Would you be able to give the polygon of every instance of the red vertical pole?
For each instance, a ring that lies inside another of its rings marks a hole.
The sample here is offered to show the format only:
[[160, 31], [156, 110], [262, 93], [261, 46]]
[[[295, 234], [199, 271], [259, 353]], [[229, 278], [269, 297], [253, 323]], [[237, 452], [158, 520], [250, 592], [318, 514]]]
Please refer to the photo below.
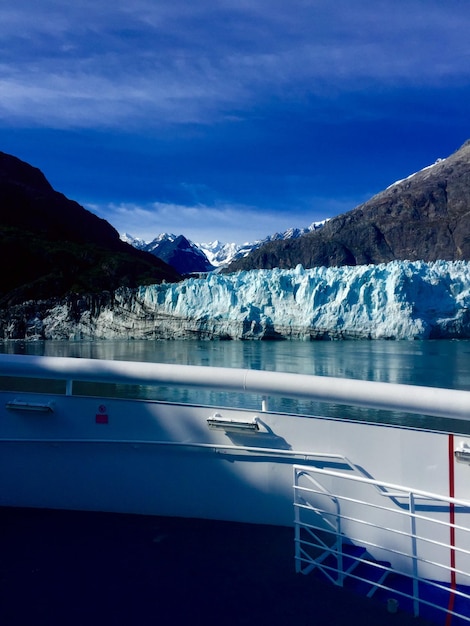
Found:
[[[449, 505], [450, 541], [450, 556], [451, 578], [451, 585], [446, 622], [445, 626], [450, 626], [452, 621], [452, 611], [453, 609], [455, 596], [453, 592], [456, 588], [456, 576], [455, 569], [456, 565], [455, 552], [455, 505], [451, 502]], [[448, 454], [449, 476], [449, 497], [454, 498], [455, 496], [455, 485], [454, 462], [454, 438], [453, 434], [449, 434], [448, 441]]]

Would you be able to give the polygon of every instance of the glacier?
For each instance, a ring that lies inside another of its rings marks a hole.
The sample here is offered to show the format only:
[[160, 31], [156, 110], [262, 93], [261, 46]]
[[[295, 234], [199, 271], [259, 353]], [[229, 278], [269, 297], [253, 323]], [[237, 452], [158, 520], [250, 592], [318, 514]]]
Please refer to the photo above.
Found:
[[[387, 264], [347, 267], [327, 267], [243, 271], [225, 275], [213, 273], [203, 278], [191, 278], [179, 283], [144, 286], [134, 290], [123, 288], [111, 294], [96, 296], [79, 296], [41, 306], [30, 307], [28, 316], [22, 311], [24, 338], [35, 339], [222, 339], [399, 339], [470, 338], [470, 262], [419, 262], [395, 261]], [[4, 339], [20, 337], [13, 312], [8, 321], [3, 319], [1, 331]]]

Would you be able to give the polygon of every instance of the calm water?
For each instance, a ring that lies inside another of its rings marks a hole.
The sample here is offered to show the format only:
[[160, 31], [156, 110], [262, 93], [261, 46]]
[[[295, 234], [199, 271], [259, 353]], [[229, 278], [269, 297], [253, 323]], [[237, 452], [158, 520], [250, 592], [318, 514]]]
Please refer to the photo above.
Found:
[[[203, 341], [88, 341], [9, 342], [0, 343], [0, 352], [27, 354], [142, 361], [196, 365], [236, 367], [310, 374], [470, 390], [470, 341], [452, 340], [430, 341], [325, 341], [309, 342], [283, 341], [279, 342]], [[274, 410], [343, 416], [379, 421], [403, 422], [403, 418], [398, 414], [389, 414], [328, 405], [320, 408], [318, 404], [275, 399], [269, 406]], [[174, 401], [194, 401], [206, 404], [226, 404], [239, 403], [240, 399], [233, 394], [219, 394], [183, 391], [174, 389], [135, 387], [129, 391], [136, 397], [148, 397]], [[240, 404], [249, 408], [259, 406], [259, 398], [247, 397]], [[413, 425], [429, 424], [429, 419], [413, 417]]]

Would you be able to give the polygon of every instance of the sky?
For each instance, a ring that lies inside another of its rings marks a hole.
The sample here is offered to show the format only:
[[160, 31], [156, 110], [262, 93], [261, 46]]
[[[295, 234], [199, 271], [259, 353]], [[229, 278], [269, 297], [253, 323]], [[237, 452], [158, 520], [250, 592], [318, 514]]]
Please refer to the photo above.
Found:
[[54, 188], [110, 222], [119, 231], [149, 241], [164, 232], [183, 234], [194, 242], [250, 242], [293, 226], [303, 227], [350, 210], [394, 182], [456, 151], [470, 136], [470, 2], [464, 0], [117, 0], [18, 0], [0, 3], [0, 149], [40, 168]]

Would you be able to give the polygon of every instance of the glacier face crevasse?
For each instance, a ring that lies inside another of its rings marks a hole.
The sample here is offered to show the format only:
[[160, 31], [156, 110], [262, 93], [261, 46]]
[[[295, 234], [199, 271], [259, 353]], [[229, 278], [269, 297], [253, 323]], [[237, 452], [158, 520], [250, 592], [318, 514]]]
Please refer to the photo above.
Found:
[[[107, 302], [90, 310], [82, 307], [80, 315], [71, 315], [67, 304], [59, 304], [42, 317], [42, 337], [59, 339], [114, 338], [223, 338], [246, 339], [289, 338], [311, 339], [320, 338], [368, 338], [419, 339], [449, 337], [470, 337], [470, 263], [438, 261], [433, 263], [396, 261], [388, 264], [350, 267], [304, 269], [300, 266], [293, 270], [255, 270], [227, 275], [211, 274], [201, 279], [189, 279], [181, 283], [154, 285], [132, 290], [121, 289]], [[39, 321], [36, 315], [34, 327], [37, 337]]]

